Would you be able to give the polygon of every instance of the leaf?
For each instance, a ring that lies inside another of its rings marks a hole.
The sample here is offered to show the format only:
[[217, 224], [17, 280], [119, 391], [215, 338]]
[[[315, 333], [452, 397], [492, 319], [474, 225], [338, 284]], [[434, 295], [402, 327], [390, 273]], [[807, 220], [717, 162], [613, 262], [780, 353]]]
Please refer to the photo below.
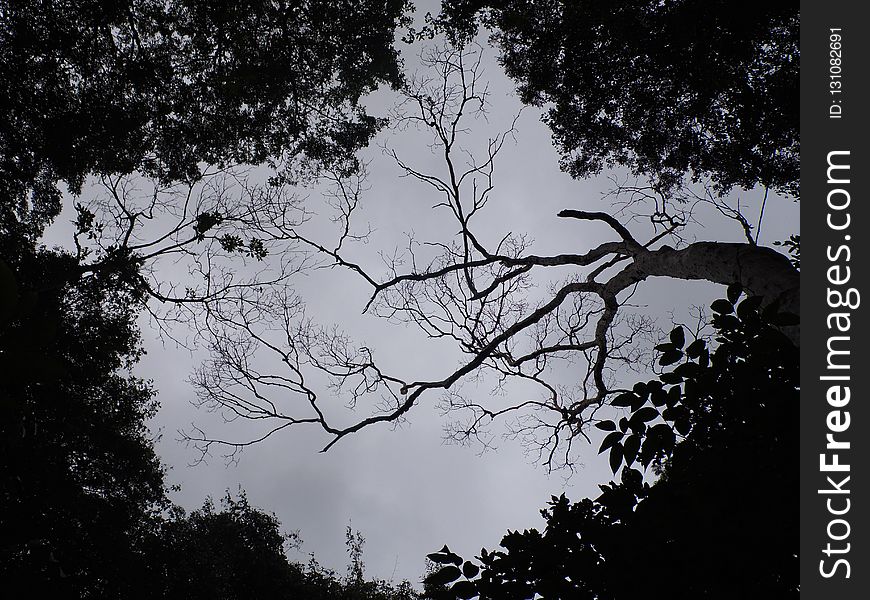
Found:
[[711, 304], [711, 308], [717, 313], [722, 314], [731, 314], [734, 310], [732, 303], [727, 300], [723, 299], [718, 299]]
[[612, 406], [623, 407], [628, 407], [632, 405], [636, 398], [635, 394], [628, 392], [624, 392], [615, 397], [610, 403]]
[[636, 411], [641, 407], [647, 402], [646, 398], [642, 397], [638, 397], [636, 401], [631, 404], [630, 408], [632, 411]]
[[673, 372], [685, 378], [693, 378], [697, 376], [701, 370], [701, 368], [698, 364], [689, 362], [678, 365]]
[[761, 296], [752, 296], [742, 301], [737, 308], [737, 314], [741, 319], [746, 320], [757, 313], [759, 307], [763, 299]]
[[595, 427], [603, 431], [616, 431], [616, 424], [611, 420], [607, 421], [601, 421], [595, 424]]
[[641, 444], [641, 440], [640, 436], [633, 434], [626, 439], [623, 448], [623, 456], [626, 466], [630, 466], [634, 461]]
[[610, 450], [609, 461], [612, 470], [614, 474], [618, 471], [623, 459], [623, 448], [622, 444], [617, 442]]
[[722, 331], [732, 331], [740, 329], [740, 322], [734, 315], [720, 315], [719, 318], [714, 320], [714, 325], [718, 326]]
[[638, 460], [646, 469], [658, 452], [658, 440], [648, 435], [644, 440], [639, 455]]
[[474, 578], [480, 571], [479, 567], [470, 561], [466, 561], [462, 567], [462, 571], [464, 576], [469, 579]]
[[619, 422], [619, 427], [620, 429], [623, 433], [627, 431], [629, 427], [629, 421], [626, 417], [622, 417]]
[[689, 358], [695, 358], [699, 356], [706, 346], [706, 341], [702, 339], [697, 339], [688, 345], [685, 351]]
[[667, 372], [660, 375], [659, 378], [661, 381], [667, 384], [676, 384], [681, 382], [684, 380], [678, 374], [671, 372]]
[[438, 586], [445, 585], [454, 581], [459, 578], [462, 574], [460, 570], [457, 566], [449, 565], [431, 574], [424, 579], [424, 583], [434, 586]]
[[651, 398], [652, 404], [656, 407], [660, 407], [667, 403], [667, 393], [662, 389], [656, 389], [651, 394]]
[[678, 419], [674, 424], [675, 429], [681, 434], [685, 436], [689, 434], [691, 430], [691, 422], [687, 419]]
[[726, 293], [728, 300], [732, 305], [736, 303], [743, 291], [742, 286], [738, 283], [734, 283], [729, 285]]
[[462, 558], [450, 551], [446, 545], [436, 553], [434, 553], [427, 555], [428, 559], [438, 564], [451, 564], [458, 565], [462, 563]]
[[609, 434], [605, 437], [599, 449], [599, 454], [603, 453], [609, 448], [620, 441], [624, 435], [623, 433], [618, 431]]
[[680, 360], [683, 356], [683, 352], [677, 350], [664, 353], [659, 360], [659, 365], [666, 366], [672, 364]]
[[667, 454], [671, 453], [675, 445], [675, 436], [671, 427], [666, 424], [659, 424], [650, 428], [647, 438], [649, 440], [654, 440], [654, 445]]
[[667, 408], [662, 413], [662, 417], [667, 421], [688, 420], [690, 416], [689, 410], [684, 405], [678, 405], [678, 406]]
[[643, 435], [646, 429], [646, 425], [643, 421], [632, 419], [629, 423], [630, 428], [633, 433], [639, 435]]
[[473, 598], [478, 595], [476, 585], [470, 581], [459, 581], [450, 588], [450, 592], [456, 597], [462, 600], [467, 600]]
[[676, 349], [681, 349], [685, 343], [685, 333], [682, 326], [678, 326], [671, 331], [669, 336], [671, 341], [674, 345]]
[[652, 407], [644, 407], [639, 410], [632, 415], [632, 420], [638, 419], [642, 422], [647, 422], [653, 420], [659, 416], [659, 411]]
[[663, 352], [672, 351], [678, 349], [671, 343], [663, 343], [655, 346], [654, 348], [656, 351]]
[[682, 395], [679, 386], [673, 386], [668, 390], [667, 397], [665, 403], [668, 407], [672, 407], [676, 405], [681, 399]]
[[624, 485], [631, 489], [636, 489], [641, 487], [643, 479], [643, 476], [641, 472], [635, 469], [627, 468], [623, 470], [621, 478]]

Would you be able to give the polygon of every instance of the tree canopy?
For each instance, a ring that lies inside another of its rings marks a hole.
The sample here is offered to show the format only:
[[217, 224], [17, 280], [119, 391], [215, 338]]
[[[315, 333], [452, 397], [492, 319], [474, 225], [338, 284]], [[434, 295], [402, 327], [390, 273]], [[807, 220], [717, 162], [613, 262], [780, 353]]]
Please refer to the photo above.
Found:
[[75, 258], [65, 252], [38, 248], [0, 226], [0, 249], [4, 305], [0, 321], [0, 490], [0, 573], [7, 589], [81, 590], [85, 597], [113, 597], [128, 589], [120, 573], [131, 571], [139, 560], [134, 551], [134, 542], [164, 502], [163, 472], [145, 422], [157, 409], [152, 386], [128, 373], [142, 352], [129, 293], [110, 278], [90, 277], [66, 285], [63, 273], [75, 267]]
[[411, 600], [416, 596], [409, 584], [363, 579], [360, 554], [354, 577], [344, 578], [313, 563], [307, 566], [288, 560], [282, 528], [275, 517], [249, 505], [246, 497], [227, 496], [220, 511], [210, 501], [189, 515], [172, 505], [147, 421], [157, 410], [156, 392], [149, 383], [130, 374], [142, 353], [137, 320], [139, 302], [112, 270], [70, 280], [61, 273], [76, 268], [76, 257], [63, 251], [39, 248], [0, 227], [0, 282], [4, 302], [0, 309], [0, 574], [6, 594], [34, 594], [56, 598], [132, 599], [137, 598], [312, 598], [358, 600]]
[[253, 0], [222, 6], [196, 0], [103, 2], [95, 0], [67, 2], [4, 2], [0, 20], [0, 85], [4, 90], [0, 122], [0, 189], [4, 210], [27, 211], [28, 195], [35, 204], [29, 208], [36, 227], [57, 214], [59, 194], [54, 184], [61, 180], [77, 192], [88, 174], [126, 174], [139, 171], [166, 181], [190, 180], [198, 175], [201, 163], [298, 165], [300, 157], [332, 164], [353, 160], [353, 152], [366, 144], [384, 121], [365, 112], [359, 98], [382, 84], [397, 85], [402, 79], [393, 39], [408, 6], [405, 0], [366, 0], [352, 3], [327, 0], [278, 2]]
[[[296, 578], [297, 586], [284, 592], [295, 596], [300, 585], [325, 597], [350, 597], [335, 574], [290, 566], [281, 547], [277, 521], [241, 502], [231, 502], [226, 515], [206, 507], [188, 519], [172, 510], [147, 421], [158, 408], [152, 385], [131, 374], [143, 351], [137, 321], [147, 290], [132, 228], [138, 220], [154, 219], [154, 208], [138, 212], [130, 205], [114, 205], [127, 229], [111, 240], [104, 239], [105, 222], [79, 204], [72, 251], [41, 246], [38, 240], [60, 212], [61, 181], [77, 196], [89, 174], [117, 184], [128, 173], [149, 177], [160, 186], [193, 185], [208, 166], [271, 163], [279, 178], [297, 176], [302, 168], [328, 166], [344, 172], [357, 168], [354, 155], [385, 122], [366, 113], [359, 99], [382, 84], [397, 86], [402, 79], [392, 37], [408, 6], [402, 2], [245, 2], [222, 8], [196, 1], [3, 3], [0, 9], [0, 81], [3, 91], [0, 118], [0, 475], [0, 570], [5, 592], [76, 598], [180, 597], [173, 590], [189, 577], [206, 581], [219, 557], [208, 554], [209, 543], [235, 555], [258, 553]], [[213, 214], [197, 212], [181, 223], [194, 233], [186, 243], [201, 242]], [[201, 570], [160, 571], [164, 552], [192, 559]], [[360, 581], [373, 598], [399, 597], [392, 587]], [[233, 586], [246, 590], [259, 583], [237, 563]], [[225, 581], [201, 587], [229, 598]]]
[[797, 90], [799, 74], [799, 13], [797, 2], [764, 2], [628, 0], [614, 3], [550, 0], [544, 2], [485, 0], [446, 2], [436, 23], [460, 40], [471, 39], [480, 24], [491, 28], [505, 71], [516, 80], [522, 101], [546, 108], [546, 121], [563, 158], [562, 166], [576, 178], [598, 173], [603, 167], [619, 165], [653, 178], [663, 191], [680, 184], [687, 175], [694, 179], [709, 177], [721, 192], [738, 185], [747, 189], [760, 185], [797, 198], [799, 181], [799, 106]]
[[346, 578], [322, 567], [312, 558], [308, 565], [290, 561], [286, 551], [301, 544], [297, 534], [283, 534], [277, 518], [250, 505], [244, 493], [235, 498], [228, 493], [221, 501], [219, 509], [211, 499], [187, 516], [177, 510], [173, 518], [162, 521], [160, 528], [153, 531], [144, 544], [147, 577], [145, 598], [187, 599], [246, 598], [269, 600], [292, 599], [331, 600], [414, 600], [418, 597], [407, 581], [399, 584], [378, 580], [365, 580], [363, 576], [361, 536], [348, 533], [349, 549], [353, 563]]
[[[409, 586], [364, 580], [357, 550], [349, 577], [288, 560], [278, 519], [228, 495], [221, 510], [210, 502], [188, 515], [171, 505], [146, 421], [158, 407], [151, 384], [132, 375], [142, 350], [137, 322], [140, 310], [153, 311], [158, 328], [193, 313], [210, 357], [193, 378], [202, 401], [265, 427], [251, 439], [225, 439], [197, 431], [190, 435], [204, 453], [217, 443], [236, 451], [288, 427], [317, 426], [327, 439], [325, 450], [365, 428], [400, 421], [424, 399], [440, 393], [442, 409], [462, 416], [450, 425], [450, 440], [486, 442], [485, 428], [496, 419], [517, 415], [512, 435], [524, 439], [550, 469], [572, 465], [573, 443], [598, 426], [614, 471], [623, 473], [596, 501], [555, 498], [545, 513], [547, 530], [508, 534], [501, 550], [467, 563], [446, 548], [429, 558], [446, 566], [427, 580], [434, 596], [625, 598], [660, 585], [673, 597], [757, 589], [774, 594], [795, 592], [794, 472], [782, 469], [795, 453], [800, 236], [784, 243], [795, 259], [760, 245], [748, 220], [722, 196], [735, 185], [797, 195], [797, 9], [792, 3], [754, 4], [742, 12], [726, 2], [512, 2], [469, 0], [446, 5], [434, 25], [462, 43], [423, 54], [429, 75], [406, 78], [393, 40], [409, 9], [407, 0], [249, 0], [224, 7], [197, 0], [75, 1], [2, 3], [0, 23], [0, 409], [0, 569], [6, 589], [78, 598], [189, 597], [289, 597], [403, 600], [415, 597]], [[523, 102], [544, 107], [566, 170], [578, 178], [623, 165], [650, 182], [616, 190], [650, 221], [645, 230], [623, 214], [568, 205], [557, 217], [607, 229], [610, 239], [583, 247], [573, 235], [558, 253], [541, 253], [521, 230], [481, 234], [483, 218], [497, 223], [495, 165], [516, 120], [474, 151], [464, 146], [470, 122], [482, 122], [490, 98], [479, 53], [468, 43], [481, 24], [491, 28], [506, 72], [518, 82]], [[387, 145], [399, 174], [433, 192], [432, 210], [449, 217], [448, 232], [381, 252], [384, 269], [378, 274], [357, 253], [369, 236], [356, 224], [367, 183], [358, 153], [388, 121], [366, 111], [363, 97], [384, 84], [403, 96], [393, 123], [426, 139], [438, 160], [418, 167]], [[369, 287], [363, 311], [455, 345], [460, 363], [421, 378], [385, 369], [372, 348], [310, 318], [293, 277], [311, 267], [343, 270]], [[712, 304], [718, 345], [673, 330], [658, 365], [680, 364], [657, 379], [623, 390], [619, 365], [642, 365], [653, 322], [625, 311], [637, 286], [655, 277], [729, 285], [729, 297]], [[682, 235], [700, 204], [738, 222], [747, 241], [692, 240]], [[75, 196], [74, 248], [44, 248], [38, 240], [60, 212], [63, 185]], [[458, 390], [463, 379], [490, 376], [499, 395], [508, 380], [529, 386], [529, 395], [481, 399]], [[327, 188], [324, 214], [338, 234], [327, 240], [310, 222], [316, 212], [298, 190], [306, 180]], [[755, 535], [760, 518], [775, 539], [766, 546], [734, 544]], [[771, 507], [758, 508], [734, 482], [768, 496]], [[660, 469], [658, 483], [645, 484], [638, 465]], [[239, 167], [267, 166], [262, 182]], [[89, 176], [101, 186], [93, 197], [82, 197]], [[612, 407], [629, 409], [623, 418], [601, 419]], [[347, 420], [341, 407], [369, 410]], [[180, 277], [174, 280], [161, 267], [170, 261]]]

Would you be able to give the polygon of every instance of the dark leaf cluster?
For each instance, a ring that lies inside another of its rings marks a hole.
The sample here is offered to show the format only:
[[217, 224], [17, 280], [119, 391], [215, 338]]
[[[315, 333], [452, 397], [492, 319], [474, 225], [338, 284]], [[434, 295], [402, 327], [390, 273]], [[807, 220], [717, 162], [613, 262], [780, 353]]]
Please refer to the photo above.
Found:
[[680, 184], [687, 174], [694, 180], [708, 176], [722, 193], [737, 185], [747, 189], [760, 185], [797, 197], [799, 180], [798, 89], [799, 63], [799, 6], [794, 1], [754, 2], [683, 0], [672, 2], [641, 0], [614, 3], [550, 0], [542, 2], [490, 0], [464, 0], [445, 4], [435, 26], [444, 28], [458, 40], [470, 40], [481, 23], [493, 31], [492, 39], [501, 49], [501, 63], [516, 82], [523, 102], [547, 108], [546, 118], [563, 158], [563, 167], [576, 178], [595, 174], [605, 167], [620, 165], [652, 178], [664, 192]]
[[[763, 307], [755, 297], [742, 297], [739, 287], [731, 286], [727, 299], [716, 300], [712, 322], [717, 334], [715, 348], [702, 339], [686, 344], [684, 329], [678, 327], [658, 349], [663, 357], [677, 352], [679, 365], [619, 396], [614, 404], [629, 409], [629, 417], [599, 422], [598, 428], [608, 432], [601, 449], [609, 452], [614, 472], [622, 468], [620, 481], [601, 486], [601, 496], [571, 504], [565, 496], [555, 497], [542, 513], [547, 523], [544, 531], [507, 532], [496, 552], [480, 551], [478, 571], [469, 571], [462, 580], [456, 572], [449, 573], [454, 584], [426, 589], [431, 598], [523, 599], [527, 598], [566, 599], [798, 597], [797, 472], [799, 374], [798, 351], [778, 328], [794, 319], [771, 306]], [[656, 463], [659, 479], [651, 486], [634, 464], [645, 466]]]
[[359, 99], [382, 84], [398, 86], [402, 78], [393, 39], [397, 27], [406, 20], [407, 0], [364, 0], [348, 3], [331, 0], [247, 1], [217, 5], [200, 0], [75, 1], [51, 2], [4, 2], [0, 15], [0, 192], [3, 210], [12, 211], [39, 231], [59, 210], [58, 180], [77, 192], [88, 174], [143, 172], [165, 181], [187, 181], [199, 175], [200, 164], [298, 163], [299, 158], [332, 165], [353, 165], [353, 152], [366, 144], [385, 121], [367, 114]]

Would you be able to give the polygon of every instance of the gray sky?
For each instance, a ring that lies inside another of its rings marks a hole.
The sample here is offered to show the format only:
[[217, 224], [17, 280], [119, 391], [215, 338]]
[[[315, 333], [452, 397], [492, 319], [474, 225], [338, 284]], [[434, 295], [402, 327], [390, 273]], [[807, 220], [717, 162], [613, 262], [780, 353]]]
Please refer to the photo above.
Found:
[[[567, 483], [561, 473], [551, 475], [524, 456], [519, 442], [501, 441], [497, 450], [480, 455], [480, 448], [442, 445], [443, 420], [435, 408], [437, 394], [425, 395], [401, 428], [375, 427], [344, 439], [326, 454], [317, 452], [329, 440], [318, 429], [291, 429], [245, 451], [237, 465], [227, 467], [217, 452], [206, 464], [190, 467], [198, 454], [178, 441], [176, 431], [194, 422], [206, 429], [223, 431], [221, 416], [193, 408], [194, 390], [186, 380], [204, 355], [158, 339], [146, 320], [142, 320], [147, 353], [136, 374], [154, 380], [163, 407], [151, 426], [163, 435], [157, 446], [168, 470], [168, 482], [182, 485], [174, 500], [190, 510], [200, 505], [206, 496], [221, 497], [226, 489], [245, 489], [252, 504], [275, 513], [287, 531], [299, 529], [304, 542], [301, 555], [291, 551], [291, 559], [305, 561], [311, 551], [322, 564], [343, 572], [347, 563], [343, 531], [348, 524], [364, 534], [366, 573], [369, 577], [421, 580], [425, 555], [446, 544], [465, 558], [477, 554], [482, 546], [493, 549], [507, 530], [542, 526], [539, 511], [551, 496], [565, 492], [572, 499], [598, 495], [597, 485], [609, 481], [610, 469], [596, 454], [597, 446], [581, 445], [578, 460], [583, 466]], [[582, 252], [610, 237], [605, 226], [555, 218], [563, 208], [609, 210], [601, 198], [610, 186], [606, 173], [589, 181], [576, 181], [559, 171], [549, 132], [534, 110], [526, 108], [517, 124], [517, 144], [508, 143], [496, 163], [495, 196], [481, 225], [487, 237], [499, 238], [509, 231], [529, 233], [535, 240], [535, 253]], [[449, 345], [428, 340], [410, 328], [392, 325], [361, 312], [369, 290], [350, 274], [336, 270], [308, 275], [295, 284], [319, 321], [339, 323], [355, 338], [375, 348], [378, 360], [406, 379], [444, 377], [458, 365], [461, 356]], [[430, 210], [436, 201], [431, 191], [413, 180], [399, 178], [396, 166], [375, 145], [363, 155], [372, 161], [362, 220], [377, 229], [368, 244], [353, 248], [359, 258], [375, 265], [378, 250], [392, 250], [410, 230], [420, 238], [442, 241], [457, 229]], [[707, 305], [722, 293], [713, 286], [663, 280], [646, 282], [633, 300], [642, 312], [658, 315], [662, 329], [669, 329], [672, 308], [677, 319], [687, 319], [691, 304]], [[474, 146], [505, 127], [521, 107], [495, 61], [494, 51], [487, 50], [485, 78], [491, 82], [491, 109], [488, 121], [477, 123], [469, 144]], [[769, 199], [761, 242], [784, 239], [798, 230], [798, 205], [789, 200]], [[441, 167], [425, 146], [428, 137], [387, 131], [378, 140], [387, 141], [404, 158], [429, 170]], [[740, 241], [742, 233], [735, 223], [706, 214], [688, 238]], [[47, 239], [67, 241], [69, 215], [65, 213]], [[750, 215], [756, 215], [760, 191], [739, 193]], [[323, 211], [311, 225], [314, 233], [331, 233]], [[395, 100], [388, 94], [379, 94], [370, 101], [374, 112]], [[649, 233], [643, 222], [631, 225], [638, 238]], [[323, 204], [314, 191], [308, 193], [313, 208]], [[408, 66], [413, 69], [413, 55], [403, 48]]]

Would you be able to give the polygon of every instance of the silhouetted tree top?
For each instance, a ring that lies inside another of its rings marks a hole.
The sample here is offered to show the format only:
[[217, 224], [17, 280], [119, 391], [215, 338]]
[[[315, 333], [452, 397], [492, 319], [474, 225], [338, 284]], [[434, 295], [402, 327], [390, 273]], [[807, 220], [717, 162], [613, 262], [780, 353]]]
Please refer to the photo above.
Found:
[[[717, 344], [699, 337], [689, 343], [680, 327], [660, 347], [660, 363], [676, 365], [652, 381], [639, 383], [614, 405], [625, 407], [625, 417], [599, 421], [598, 428], [609, 431], [601, 450], [609, 453], [614, 472], [622, 468], [621, 482], [602, 486], [600, 498], [571, 503], [564, 496], [554, 497], [542, 514], [547, 522], [545, 530], [509, 531], [495, 552], [482, 550], [477, 563], [467, 562], [445, 549], [429, 556], [443, 567], [428, 578], [428, 596], [439, 600], [478, 597], [482, 600], [543, 598], [564, 599], [798, 597], [798, 466], [792, 460], [798, 449], [799, 360], [797, 350], [774, 325], [784, 318], [773, 309], [760, 310], [758, 298], [748, 297], [737, 303], [738, 292], [713, 304]], [[660, 477], [652, 486], [644, 482], [641, 470], [654, 465]]]
[[798, 3], [782, 1], [767, 2], [627, 0], [622, 2], [462, 0], [444, 3], [442, 14], [435, 22], [461, 41], [471, 39], [481, 24], [493, 31], [492, 40], [501, 50], [501, 63], [518, 84], [522, 102], [546, 107], [546, 120], [563, 158], [562, 167], [577, 178], [597, 173], [605, 166], [620, 165], [654, 178], [663, 190], [678, 184], [686, 176], [711, 178], [719, 190], [760, 185], [797, 197], [799, 178], [799, 124], [798, 120], [799, 32]]
[[[362, 575], [361, 548], [357, 548], [355, 564], [358, 571], [352, 570], [346, 578], [321, 566], [313, 559], [305, 565], [290, 561], [285, 551], [301, 544], [297, 534], [284, 534], [276, 517], [250, 505], [243, 492], [237, 499], [228, 493], [221, 501], [219, 509], [211, 499], [188, 515], [178, 512], [155, 529], [145, 545], [144, 554], [149, 575], [143, 597], [152, 598], [202, 600], [247, 598], [254, 600], [415, 600], [418, 596], [406, 581], [398, 584], [377, 580], [365, 580]], [[362, 543], [362, 537], [348, 535], [352, 537]]]
[[55, 285], [77, 264], [74, 257], [63, 252], [36, 248], [33, 242], [14, 235], [0, 223], [0, 296], [0, 448], [0, 576], [6, 593], [25, 592], [48, 597], [101, 598], [128, 597], [130, 576], [139, 570], [135, 542], [165, 503], [163, 472], [145, 421], [156, 413], [155, 393], [150, 384], [128, 373], [141, 353], [135, 308], [129, 294], [106, 277], [88, 277], [63, 285]]
[[365, 145], [383, 121], [367, 114], [359, 102], [361, 96], [382, 84], [397, 85], [401, 79], [398, 57], [393, 47], [394, 33], [408, 7], [406, 0], [363, 0], [348, 3], [334, 0], [244, 1], [218, 5], [198, 0], [100, 2], [96, 0], [76, 0], [72, 2], [4, 3], [0, 19], [0, 86], [4, 90], [0, 121], [0, 190], [4, 208], [23, 210], [28, 193], [42, 199], [35, 216], [43, 221], [56, 212], [58, 179], [77, 191], [87, 174], [145, 172], [165, 181], [189, 180], [197, 175], [199, 164], [261, 163], [267, 160], [286, 165], [301, 157], [332, 164], [353, 161], [352, 152]]

